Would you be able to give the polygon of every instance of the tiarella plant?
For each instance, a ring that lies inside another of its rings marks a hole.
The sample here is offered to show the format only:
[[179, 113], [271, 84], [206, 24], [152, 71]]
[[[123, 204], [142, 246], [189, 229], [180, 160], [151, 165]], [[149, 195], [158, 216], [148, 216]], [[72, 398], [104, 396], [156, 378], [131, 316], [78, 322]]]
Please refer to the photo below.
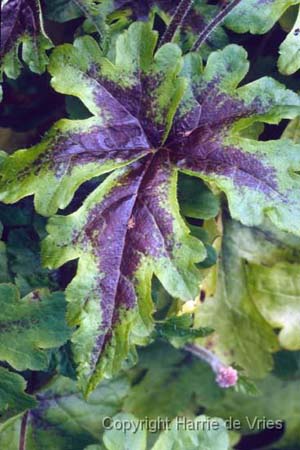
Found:
[[[58, 99], [65, 98], [68, 117], [58, 120], [28, 148], [0, 154], [0, 219], [3, 230], [0, 248], [0, 361], [1, 448], [66, 450], [170, 448], [176, 441], [178, 448], [226, 450], [240, 439], [234, 435], [231, 444], [223, 421], [217, 418], [218, 433], [199, 426], [210, 418], [198, 415], [199, 408], [224, 419], [241, 414], [239, 407], [225, 408], [243, 398], [255, 416], [261, 405], [252, 406], [250, 395], [260, 395], [263, 410], [268, 381], [257, 388], [253, 380], [266, 377], [273, 367], [275, 357], [274, 386], [281, 383], [280, 357], [293, 361], [286, 377], [298, 377], [299, 354], [287, 352], [300, 350], [299, 317], [300, 180], [299, 95], [270, 75], [254, 77], [254, 72], [265, 73], [256, 63], [250, 43], [250, 59], [240, 42], [247, 39], [231, 32], [265, 34], [297, 0], [233, 0], [212, 5], [204, 0], [158, 1], [69, 0], [59, 1], [8, 0], [3, 3], [1, 21], [1, 74], [5, 74], [3, 112], [7, 118], [6, 93], [16, 88], [21, 70], [19, 52], [31, 71], [41, 74], [46, 67]], [[169, 427], [154, 441], [144, 430], [127, 434], [105, 429], [105, 419], [134, 423], [146, 416], [157, 418], [163, 415], [170, 419]], [[283, 74], [297, 71], [298, 61], [289, 61], [289, 47], [299, 50], [295, 10], [290, 17], [280, 19], [292, 29], [282, 46], [279, 67]], [[277, 418], [287, 423], [282, 446], [299, 443], [288, 405]], [[178, 430], [175, 417], [182, 414], [192, 418], [196, 431]], [[64, 36], [56, 36], [53, 21], [65, 23]], [[286, 386], [291, 399], [299, 385], [295, 380]], [[282, 120], [291, 121], [282, 136], [278, 125]], [[265, 417], [275, 418], [266, 405]], [[248, 433], [244, 421], [238, 433]], [[150, 405], [155, 394], [157, 405]]]

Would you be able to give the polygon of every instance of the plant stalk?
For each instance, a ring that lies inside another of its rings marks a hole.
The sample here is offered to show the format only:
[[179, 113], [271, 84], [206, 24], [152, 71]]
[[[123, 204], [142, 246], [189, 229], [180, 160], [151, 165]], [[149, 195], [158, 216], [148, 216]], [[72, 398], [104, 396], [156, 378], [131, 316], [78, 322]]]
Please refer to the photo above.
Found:
[[201, 33], [197, 40], [194, 44], [191, 50], [192, 51], [198, 51], [218, 25], [220, 25], [228, 15], [242, 0], [232, 0], [229, 4], [222, 9], [221, 10], [216, 16], [204, 29]]
[[178, 29], [180, 28], [189, 12], [193, 4], [193, 0], [181, 0], [169, 24], [160, 40], [158, 47], [160, 47], [165, 44], [172, 41]]
[[232, 387], [237, 385], [239, 376], [238, 372], [232, 366], [227, 366], [221, 362], [217, 356], [205, 348], [194, 344], [186, 344], [184, 349], [209, 364], [216, 376], [216, 383], [222, 388], [227, 388]]
[[20, 432], [19, 446], [19, 450], [26, 450], [26, 434], [27, 428], [28, 414], [28, 410], [23, 416], [22, 418]]

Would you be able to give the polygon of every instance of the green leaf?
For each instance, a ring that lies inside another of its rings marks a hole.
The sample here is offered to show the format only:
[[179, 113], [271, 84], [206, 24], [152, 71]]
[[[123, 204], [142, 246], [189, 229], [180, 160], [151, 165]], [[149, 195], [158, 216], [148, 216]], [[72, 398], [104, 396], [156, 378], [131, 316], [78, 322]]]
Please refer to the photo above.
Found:
[[[10, 277], [8, 270], [7, 251], [6, 246], [4, 242], [0, 241], [0, 283], [9, 282], [10, 280], [11, 282]], [[0, 223], [1, 225], [1, 221]], [[1, 236], [1, 232], [0, 234]]]
[[283, 138], [289, 139], [296, 143], [300, 143], [300, 118], [295, 118], [295, 119], [290, 121], [290, 122], [284, 131], [282, 135]]
[[19, 375], [8, 370], [0, 366], [0, 422], [6, 421], [8, 419], [36, 406], [36, 402], [33, 396], [26, 394], [24, 391], [26, 387], [26, 383], [24, 379]]
[[280, 72], [286, 75], [290, 75], [296, 72], [300, 67], [300, 9], [295, 23], [290, 32], [284, 41], [281, 45], [279, 50], [280, 54], [278, 65]]
[[223, 397], [224, 390], [218, 387], [215, 381], [215, 376], [211, 369], [208, 365], [197, 358], [189, 358], [188, 353], [180, 351], [161, 341], [157, 342], [140, 350], [139, 355], [139, 363], [132, 371], [133, 384], [124, 403], [124, 410], [133, 414], [143, 420], [146, 416], [151, 419], [166, 418], [171, 420], [177, 416], [187, 415], [189, 417], [195, 415], [201, 405], [213, 405], [221, 401]]
[[248, 268], [248, 281], [250, 288], [251, 294], [257, 308], [268, 323], [274, 328], [281, 330], [278, 337], [281, 347], [290, 350], [300, 350], [300, 332], [299, 328], [300, 316], [300, 287], [298, 275], [300, 269], [300, 265], [284, 262], [280, 262], [271, 267], [262, 266], [260, 265], [250, 264]]
[[218, 199], [201, 180], [182, 174], [180, 174], [178, 184], [178, 193], [181, 212], [184, 216], [199, 219], [208, 219], [216, 217], [218, 215], [220, 207], [220, 203]]
[[199, 416], [192, 421], [191, 419], [188, 425], [192, 428], [187, 430], [179, 427], [176, 418], [171, 425], [171, 429], [163, 432], [158, 439], [152, 449], [153, 450], [158, 450], [162, 449], [167, 450], [183, 450], [187, 449], [192, 450], [229, 450], [230, 447], [228, 433], [225, 424], [222, 420], [214, 418], [209, 418], [205, 416]]
[[[139, 425], [139, 421], [133, 415], [124, 413], [120, 413], [113, 417], [111, 427], [113, 428], [105, 431], [103, 437], [103, 441], [107, 450], [117, 450], [121, 449], [140, 450], [146, 450], [147, 438], [147, 433], [146, 429], [140, 429]], [[122, 423], [128, 425], [132, 427], [129, 431], [119, 430], [118, 428], [114, 429], [114, 423]], [[137, 431], [133, 431], [133, 427], [135, 427]]]
[[258, 383], [258, 387], [260, 394], [254, 397], [246, 397], [241, 393], [236, 393], [233, 391], [227, 391], [225, 397], [222, 402], [216, 403], [214, 407], [208, 407], [206, 414], [212, 414], [225, 419], [238, 420], [241, 424], [241, 430], [242, 434], [258, 433], [266, 428], [266, 421], [273, 421], [274, 428], [274, 422], [278, 421], [276, 427], [279, 431], [284, 426], [285, 431], [282, 438], [276, 442], [276, 448], [284, 448], [288, 450], [293, 444], [297, 448], [300, 439], [299, 420], [300, 408], [298, 398], [298, 394], [300, 385], [299, 378], [289, 381], [283, 380], [271, 375], [264, 380]]
[[65, 307], [64, 296], [58, 292], [51, 294], [46, 290], [42, 291], [35, 291], [22, 299], [20, 299], [18, 290], [13, 284], [0, 284], [0, 333], [1, 337], [0, 348], [0, 359], [8, 362], [11, 366], [20, 371], [27, 369], [38, 370], [42, 370], [46, 368], [48, 364], [48, 358], [47, 349], [62, 345], [67, 340], [70, 335], [70, 331], [65, 323]]
[[227, 27], [239, 33], [243, 33], [250, 32], [254, 34], [263, 34], [270, 30], [288, 8], [291, 6], [299, 4], [299, 0], [242, 0], [240, 4], [236, 6], [226, 19], [225, 23]]
[[[58, 377], [37, 394], [38, 405], [28, 412], [26, 432], [26, 450], [40, 450], [44, 448], [59, 450], [81, 450], [87, 446], [99, 443], [103, 428], [103, 422], [106, 417], [112, 417], [121, 409], [122, 403], [129, 389], [129, 385], [126, 377], [121, 377], [109, 382], [103, 382], [94, 392], [88, 400], [84, 400], [78, 390], [75, 382], [63, 377]], [[21, 418], [17, 418], [4, 424], [0, 430], [0, 448], [13, 449], [18, 448]]]
[[216, 333], [208, 338], [215, 352], [220, 355], [221, 359], [228, 364], [236, 363], [244, 369], [247, 375], [256, 378], [263, 377], [272, 367], [272, 353], [278, 349], [278, 343], [277, 338], [271, 327], [258, 310], [253, 297], [249, 291], [246, 261], [242, 259], [239, 253], [239, 240], [236, 236], [234, 224], [226, 222], [225, 227], [221, 255], [218, 267], [218, 280], [215, 293], [207, 297], [205, 301], [200, 307], [196, 326], [213, 327]]
[[173, 345], [178, 346], [182, 346], [186, 343], [200, 337], [205, 337], [209, 335], [213, 332], [213, 329], [205, 328], [193, 328], [193, 319], [191, 314], [182, 314], [184, 315], [171, 317], [161, 322], [156, 322], [155, 334], [160, 337], [169, 340]]

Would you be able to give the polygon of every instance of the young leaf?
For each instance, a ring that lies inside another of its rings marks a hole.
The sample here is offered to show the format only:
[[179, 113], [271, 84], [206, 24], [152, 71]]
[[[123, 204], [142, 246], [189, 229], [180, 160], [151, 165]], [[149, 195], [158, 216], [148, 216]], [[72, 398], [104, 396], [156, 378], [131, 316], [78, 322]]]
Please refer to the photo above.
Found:
[[6, 369], [0, 366], [0, 422], [6, 421], [11, 417], [15, 416], [27, 410], [35, 407], [37, 403], [33, 397], [25, 393], [26, 384], [25, 380], [21, 376]]
[[41, 14], [40, 0], [3, 0], [1, 7], [1, 39], [0, 56], [1, 60], [0, 69], [0, 78], [3, 72], [10, 78], [17, 78], [20, 73], [21, 64], [18, 55], [20, 45], [22, 45], [22, 58], [33, 72], [40, 73], [44, 71], [48, 61], [46, 51], [52, 47], [52, 43], [44, 32]]
[[51, 294], [46, 291], [35, 291], [24, 298], [20, 299], [18, 290], [13, 284], [0, 284], [0, 332], [1, 337], [0, 346], [0, 359], [8, 362], [11, 366], [20, 371], [27, 369], [38, 370], [42, 370], [47, 367], [48, 361], [47, 349], [62, 345], [68, 339], [70, 332], [65, 322], [65, 304], [63, 295], [59, 292]]
[[[187, 300], [195, 297], [198, 291], [199, 275], [193, 263], [205, 258], [204, 246], [195, 238], [189, 236], [188, 229], [180, 217], [176, 197], [176, 173], [162, 155], [157, 155], [146, 162], [138, 162], [109, 176], [87, 199], [79, 210], [69, 216], [57, 216], [50, 219], [48, 229], [50, 236], [45, 240], [43, 248], [45, 262], [48, 266], [57, 267], [69, 260], [80, 257], [77, 274], [67, 290], [67, 297], [70, 302], [68, 313], [70, 324], [79, 326], [73, 337], [75, 359], [79, 367], [79, 375], [83, 388], [88, 391], [103, 377], [119, 369], [121, 363], [128, 352], [128, 346], [136, 342], [151, 331], [152, 323], [150, 315], [153, 309], [150, 293], [152, 277], [154, 273], [170, 294]], [[131, 337], [133, 328], [137, 336]]]

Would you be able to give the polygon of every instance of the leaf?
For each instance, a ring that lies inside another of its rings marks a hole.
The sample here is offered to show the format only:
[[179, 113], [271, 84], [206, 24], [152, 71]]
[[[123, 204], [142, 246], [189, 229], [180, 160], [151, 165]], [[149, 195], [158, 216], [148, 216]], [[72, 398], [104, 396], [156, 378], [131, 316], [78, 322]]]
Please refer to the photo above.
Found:
[[[299, 147], [285, 140], [261, 142], [241, 136], [240, 132], [255, 122], [277, 123], [284, 117], [293, 117], [299, 113], [299, 97], [270, 78], [265, 77], [239, 88], [237, 86], [248, 71], [248, 64], [245, 51], [240, 47], [231, 44], [223, 50], [211, 54], [204, 71], [196, 55], [189, 55], [186, 59], [186, 65], [183, 73], [191, 78], [193, 89], [187, 90], [175, 119], [176, 146], [172, 153], [172, 160], [179, 169], [190, 175], [198, 176], [206, 181], [214, 183], [218, 188], [226, 193], [232, 217], [247, 225], [253, 226], [261, 224], [264, 215], [268, 216], [277, 227], [298, 234], [300, 230], [295, 220], [298, 215], [298, 196], [299, 182], [295, 174], [299, 167]], [[180, 132], [183, 136], [180, 140]]]
[[60, 346], [68, 339], [70, 332], [65, 323], [64, 315], [65, 309], [64, 296], [58, 292], [50, 294], [46, 291], [37, 291], [33, 292], [21, 300], [17, 288], [11, 284], [0, 284], [0, 332], [1, 336], [0, 349], [0, 359], [8, 362], [11, 366], [20, 371], [27, 369], [38, 370], [42, 370], [47, 367], [48, 361], [47, 349]]
[[225, 424], [222, 420], [214, 418], [209, 418], [205, 416], [200, 416], [189, 422], [190, 429], [179, 428], [176, 418], [171, 425], [171, 429], [163, 432], [156, 442], [152, 450], [158, 450], [162, 449], [169, 450], [182, 450], [186, 449], [193, 450], [230, 450], [229, 439]]
[[24, 379], [19, 375], [8, 370], [0, 366], [0, 422], [6, 421], [8, 419], [36, 406], [36, 401], [32, 396], [25, 393], [26, 383]]
[[170, 317], [163, 321], [156, 323], [155, 334], [160, 337], [168, 340], [175, 346], [182, 346], [188, 342], [200, 337], [205, 337], [209, 335], [213, 332], [213, 329], [205, 328], [194, 328], [193, 323], [192, 314], [183, 314], [179, 316]]
[[[37, 394], [38, 405], [28, 412], [26, 432], [26, 450], [40, 450], [44, 448], [59, 450], [81, 450], [87, 446], [99, 443], [100, 437], [103, 431], [103, 422], [105, 418], [114, 416], [121, 408], [122, 402], [128, 391], [129, 387], [127, 379], [123, 376], [109, 382], [103, 382], [91, 396], [88, 400], [84, 400], [78, 391], [75, 382], [63, 377], [58, 377], [41, 391]], [[0, 444], [1, 448], [13, 449], [18, 448], [21, 418], [17, 418], [4, 424], [0, 430]]]
[[267, 322], [274, 328], [281, 330], [279, 334], [279, 340], [281, 347], [290, 350], [300, 350], [300, 333], [299, 329], [300, 313], [300, 286], [298, 280], [298, 276], [300, 267], [299, 264], [295, 264], [284, 262], [280, 262], [271, 267], [267, 267], [253, 264], [249, 265], [248, 283], [251, 288], [251, 294], [258, 309]]
[[241, 432], [247, 435], [250, 433], [258, 433], [267, 427], [260, 420], [277, 422], [276, 427], [278, 431], [284, 427], [285, 432], [280, 440], [276, 442], [276, 448], [283, 448], [287, 449], [293, 446], [298, 447], [300, 437], [299, 426], [299, 407], [298, 394], [300, 385], [299, 378], [289, 381], [281, 380], [273, 375], [271, 375], [264, 380], [258, 383], [260, 395], [253, 397], [246, 397], [241, 393], [237, 393], [228, 390], [222, 402], [216, 403], [214, 407], [210, 407], [206, 410], [206, 414], [211, 415], [216, 415], [225, 419], [238, 420], [241, 424]]
[[0, 72], [0, 78], [3, 72], [10, 78], [16, 78], [20, 75], [21, 64], [18, 57], [19, 48], [22, 44], [22, 58], [32, 71], [38, 73], [43, 73], [48, 62], [46, 51], [53, 46], [51, 42], [44, 32], [41, 14], [41, 9], [39, 0], [7, 0], [3, 2], [1, 9], [1, 42], [0, 55], [1, 59]]
[[208, 364], [196, 358], [190, 358], [188, 353], [177, 350], [165, 342], [157, 341], [139, 351], [139, 363], [132, 371], [133, 384], [125, 400], [123, 409], [141, 419], [147, 418], [151, 419], [166, 418], [171, 420], [177, 416], [184, 416], [190, 417], [196, 414], [201, 405], [210, 406], [222, 401], [224, 390], [218, 387], [215, 381], [215, 376]]
[[[211, 54], [205, 68], [197, 52], [183, 57], [177, 44], [165, 44], [156, 53], [157, 35], [148, 23], [136, 22], [116, 40], [116, 49], [104, 57], [95, 41], [87, 36], [76, 40], [74, 46], [67, 44], [56, 48], [52, 54], [49, 69], [52, 75], [52, 86], [60, 93], [78, 97], [94, 116], [85, 120], [64, 120], [55, 125], [43, 141], [30, 149], [18, 151], [4, 159], [1, 165], [0, 198], [7, 203], [34, 194], [36, 210], [44, 215], [51, 215], [68, 205], [77, 189], [83, 182], [101, 174], [112, 172], [85, 200], [79, 210], [68, 216], [56, 216], [49, 220], [49, 236], [43, 245], [43, 257], [47, 267], [56, 268], [69, 261], [78, 259], [78, 273], [67, 289], [69, 323], [77, 328], [72, 339], [81, 387], [87, 394], [102, 377], [115, 375], [135, 344], [146, 344], [153, 327], [152, 316], [151, 281], [154, 274], [170, 295], [184, 301], [193, 299], [199, 292], [199, 273], [195, 264], [204, 260], [206, 255], [203, 244], [193, 236], [180, 215], [177, 199], [177, 179], [179, 171], [200, 178], [227, 194], [231, 214], [247, 225], [259, 225], [267, 215], [277, 227], [300, 234], [299, 181], [296, 173], [300, 164], [300, 147], [286, 140], [259, 142], [254, 138], [242, 137], [242, 133], [259, 122], [277, 124], [284, 118], [294, 118], [300, 113], [300, 101], [298, 96], [270, 78], [265, 78], [237, 88], [248, 70], [247, 54], [241, 47], [230, 45], [223, 50]], [[273, 330], [253, 311], [251, 321], [262, 323], [262, 331], [256, 334], [264, 343], [260, 356], [274, 347]], [[238, 269], [243, 277], [241, 265]]]
[[[186, 449], [193, 450], [229, 450], [229, 439], [225, 425], [222, 420], [203, 416], [196, 417], [198, 418], [188, 420], [189, 429], [184, 429], [184, 426], [180, 427], [176, 420], [168, 424], [167, 430], [162, 432], [151, 449], [156, 450], [164, 449], [169, 450], [173, 449], [176, 450]], [[106, 450], [130, 449], [135, 450], [146, 450], [146, 442], [147, 434], [145, 429], [140, 429], [138, 420], [133, 415], [122, 413], [112, 418], [112, 429], [105, 431], [103, 438]], [[127, 432], [114, 428], [114, 424], [120, 422], [126, 425], [131, 425], [131, 427]], [[137, 432], [134, 431], [134, 427], [137, 427]]]
[[272, 352], [278, 350], [277, 338], [271, 327], [257, 309], [254, 297], [249, 289], [247, 275], [247, 263], [239, 256], [239, 241], [236, 237], [234, 225], [229, 222], [225, 224], [221, 256], [218, 265], [218, 280], [216, 290], [212, 295], [208, 296], [199, 309], [198, 318], [195, 322], [197, 326], [213, 327], [216, 333], [208, 338], [209, 344], [217, 354], [220, 354], [222, 361], [230, 365], [234, 362], [244, 369], [247, 376], [254, 378], [262, 378], [272, 367]]
[[189, 236], [187, 228], [180, 217], [176, 200], [176, 173], [158, 156], [148, 160], [148, 167], [138, 163], [128, 168], [117, 171], [106, 179], [87, 199], [79, 210], [67, 217], [59, 216], [50, 219], [48, 229], [50, 235], [44, 242], [44, 259], [48, 266], [57, 267], [72, 259], [79, 257], [78, 273], [67, 289], [67, 297], [70, 302], [68, 313], [70, 324], [79, 326], [73, 337], [75, 359], [79, 367], [79, 376], [83, 387], [88, 392], [104, 374], [108, 375], [119, 369], [121, 361], [125, 358], [131, 344], [137, 343], [151, 331], [152, 325], [151, 279], [154, 273], [164, 286], [172, 295], [191, 300], [198, 294], [199, 273], [192, 264], [205, 256], [204, 247], [197, 239]]
[[270, 30], [288, 8], [291, 6], [299, 4], [299, 0], [242, 0], [240, 4], [235, 7], [225, 21], [226, 26], [238, 33], [245, 33], [249, 31], [254, 34], [263, 34]]
[[279, 71], [283, 74], [290, 75], [296, 72], [300, 67], [300, 11], [299, 9], [297, 18], [293, 27], [288, 35], [284, 41], [281, 45], [279, 50], [280, 56], [278, 62]]
[[[4, 161], [2, 167], [1, 200], [8, 202], [12, 202], [36, 192], [35, 205], [38, 212], [44, 215], [51, 215], [68, 204], [79, 185], [91, 178], [131, 162], [153, 152], [153, 147], [163, 144], [165, 131], [170, 128], [178, 99], [183, 88], [183, 80], [177, 80], [176, 76], [181, 66], [180, 50], [174, 45], [168, 45], [159, 51], [154, 62], [152, 55], [156, 42], [156, 34], [150, 30], [149, 25], [134, 23], [129, 31], [118, 39], [115, 64], [102, 57], [100, 50], [95, 41], [87, 36], [75, 42], [75, 47], [65, 44], [52, 53], [49, 69], [53, 77], [52, 83], [56, 90], [62, 93], [79, 97], [94, 116], [89, 119], [78, 121], [62, 120], [56, 124], [41, 143], [31, 149], [19, 151]], [[151, 78], [141, 86], [141, 78], [137, 75], [140, 70], [145, 76], [149, 71], [154, 79], [159, 71], [163, 73], [155, 88], [151, 84]], [[148, 43], [145, 48], [140, 45], [144, 41]], [[128, 95], [122, 95], [126, 90]]]
[[[147, 434], [146, 429], [140, 429], [139, 425], [139, 421], [131, 414], [120, 413], [112, 418], [112, 429], [106, 430], [103, 436], [103, 441], [107, 450], [117, 450], [121, 449], [140, 450], [146, 450], [147, 438]], [[114, 429], [114, 423], [118, 422], [126, 424], [131, 425], [132, 428], [128, 431], [119, 430], [118, 428]], [[133, 431], [133, 427], [136, 427], [137, 431]]]
[[208, 219], [216, 217], [219, 213], [220, 205], [219, 199], [215, 196], [201, 180], [182, 174], [180, 174], [178, 184], [178, 196], [182, 214], [187, 217], [199, 219]]
[[289, 139], [295, 142], [296, 143], [300, 143], [300, 118], [294, 118], [296, 119], [290, 121], [288, 125], [285, 129], [282, 135], [283, 138]]

